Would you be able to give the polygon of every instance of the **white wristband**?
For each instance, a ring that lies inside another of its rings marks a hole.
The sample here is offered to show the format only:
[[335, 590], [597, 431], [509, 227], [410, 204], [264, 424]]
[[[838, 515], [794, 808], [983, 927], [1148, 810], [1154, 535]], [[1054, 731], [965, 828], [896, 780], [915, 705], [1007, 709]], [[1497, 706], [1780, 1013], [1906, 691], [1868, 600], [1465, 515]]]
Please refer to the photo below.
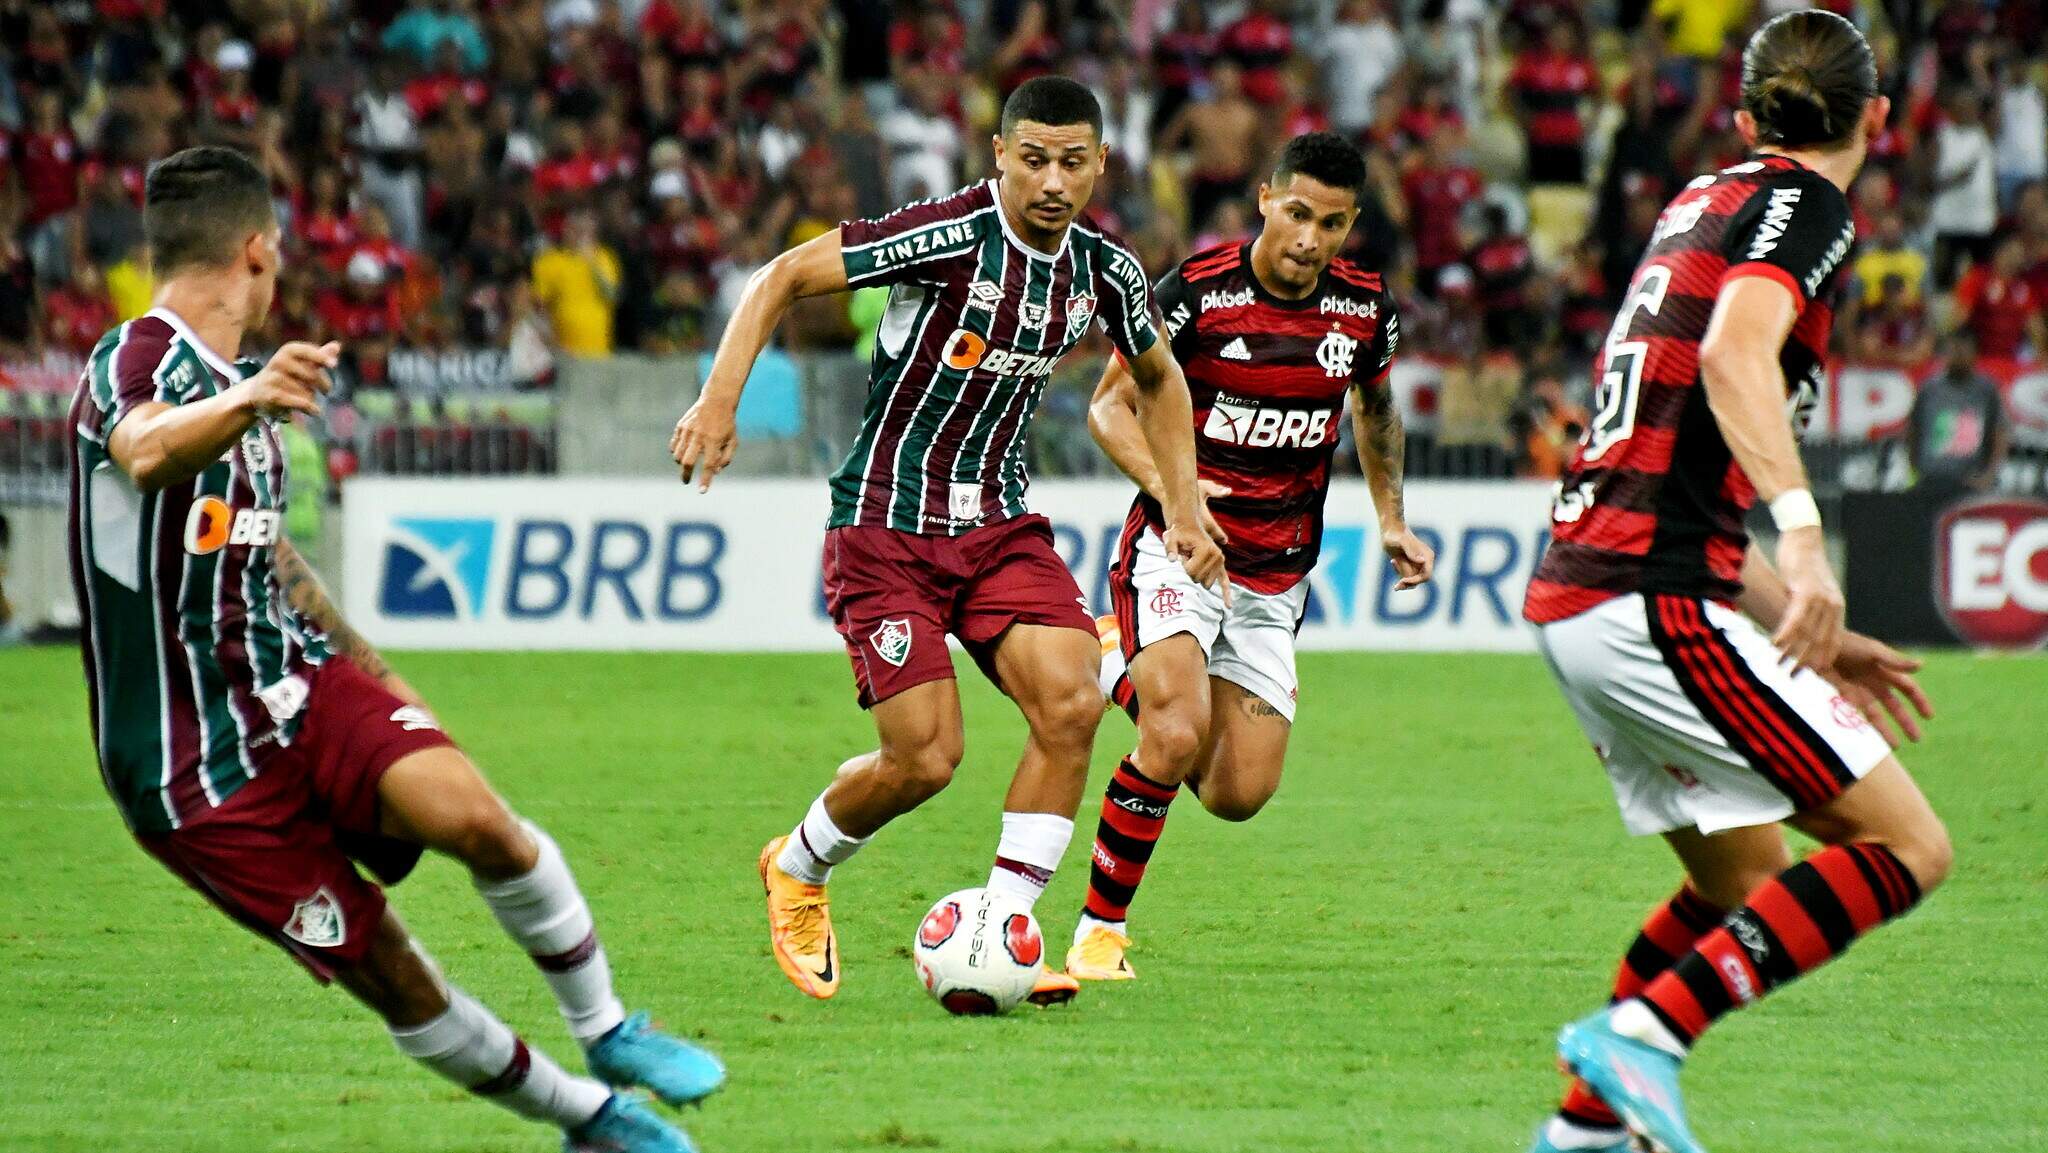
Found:
[[1822, 522], [1817, 504], [1810, 490], [1802, 488], [1784, 492], [1770, 502], [1769, 509], [1773, 521], [1779, 532], [1789, 532], [1796, 529], [1820, 527]]

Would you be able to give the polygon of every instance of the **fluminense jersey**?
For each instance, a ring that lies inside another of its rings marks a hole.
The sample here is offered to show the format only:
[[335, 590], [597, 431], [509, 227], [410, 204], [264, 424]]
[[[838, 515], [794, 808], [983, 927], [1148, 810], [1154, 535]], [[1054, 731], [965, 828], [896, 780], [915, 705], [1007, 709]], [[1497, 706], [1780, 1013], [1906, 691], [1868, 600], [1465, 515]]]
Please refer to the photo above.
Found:
[[[1318, 557], [1332, 459], [1345, 415], [1348, 388], [1384, 389], [1398, 342], [1398, 315], [1378, 276], [1339, 258], [1325, 269], [1314, 292], [1297, 301], [1274, 297], [1259, 281], [1252, 268], [1250, 242], [1197, 253], [1161, 279], [1155, 290], [1175, 356], [1186, 374], [1194, 412], [1198, 476], [1230, 488], [1229, 495], [1210, 499], [1207, 506], [1229, 538], [1223, 549], [1231, 581], [1259, 593], [1284, 592], [1310, 572]], [[1163, 531], [1163, 513], [1156, 501], [1141, 493], [1131, 513]]]
[[846, 273], [850, 286], [891, 285], [891, 299], [878, 333], [860, 434], [832, 481], [831, 526], [870, 525], [923, 534], [955, 535], [1025, 513], [1027, 425], [1059, 360], [1099, 321], [1120, 354], [1135, 359], [1157, 342], [1157, 319], [1141, 263], [1123, 241], [1079, 218], [1070, 225], [1056, 254], [1033, 249], [1012, 232], [991, 179], [938, 199], [914, 203], [878, 219], [849, 222], [840, 227]]
[[275, 579], [272, 555], [284, 523], [286, 456], [276, 427], [263, 420], [198, 477], [151, 492], [140, 491], [108, 454], [106, 443], [117, 423], [144, 402], [182, 404], [206, 398], [259, 369], [254, 361], [229, 362], [205, 346], [175, 314], [159, 308], [106, 334], [95, 347], [71, 407], [69, 555], [84, 634], [82, 647], [94, 736], [104, 781], [132, 828], [149, 833], [177, 828], [221, 803], [261, 770], [269, 756], [292, 739], [314, 669], [328, 655], [323, 639], [284, 602]]
[[1778, 359], [1788, 388], [1788, 416], [1802, 428], [1818, 396], [1837, 298], [1855, 233], [1847, 199], [1833, 183], [1785, 156], [1762, 155], [1694, 180], [1664, 208], [1594, 369], [1594, 414], [1557, 491], [1551, 543], [1529, 586], [1523, 616], [1539, 624], [1568, 618], [1617, 595], [1642, 591], [1731, 601], [1741, 591], [1740, 572], [1748, 538], [1742, 521], [1757, 495], [1720, 434], [1701, 382], [1698, 351], [1721, 287], [1737, 277], [1764, 276], [1781, 282], [1796, 298], [1800, 311]]

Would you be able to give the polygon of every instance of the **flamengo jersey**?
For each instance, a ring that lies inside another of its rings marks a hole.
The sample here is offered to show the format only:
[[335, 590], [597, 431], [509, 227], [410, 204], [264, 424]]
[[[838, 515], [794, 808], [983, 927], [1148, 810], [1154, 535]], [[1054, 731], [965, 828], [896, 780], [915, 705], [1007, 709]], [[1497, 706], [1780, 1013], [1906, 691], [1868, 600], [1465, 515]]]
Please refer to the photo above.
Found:
[[279, 433], [268, 421], [258, 422], [219, 460], [193, 479], [152, 492], [140, 491], [107, 453], [106, 442], [117, 423], [139, 403], [181, 404], [209, 397], [260, 368], [254, 361], [230, 363], [206, 348], [176, 315], [160, 308], [105, 335], [95, 347], [71, 407], [69, 555], [84, 636], [82, 647], [95, 742], [105, 784], [137, 832], [160, 832], [179, 827], [222, 803], [260, 770], [275, 749], [290, 742], [315, 668], [328, 655], [322, 637], [282, 601], [274, 578], [272, 554], [283, 525], [286, 461]]
[[1831, 182], [1785, 156], [1761, 155], [1691, 182], [1663, 211], [1594, 368], [1594, 416], [1559, 487], [1553, 510], [1553, 539], [1529, 586], [1523, 616], [1538, 624], [1569, 618], [1616, 595], [1639, 591], [1728, 600], [1740, 592], [1740, 571], [1748, 540], [1742, 521], [1757, 495], [1720, 435], [1700, 380], [1698, 350], [1721, 286], [1737, 277], [1762, 276], [1777, 280], [1794, 294], [1800, 311], [1780, 355], [1794, 430], [1802, 428], [1818, 396], [1837, 295], [1855, 232], [1846, 198]]
[[1157, 342], [1156, 318], [1142, 265], [1121, 240], [1077, 218], [1054, 254], [1029, 247], [1010, 229], [992, 179], [939, 199], [913, 203], [884, 217], [841, 225], [845, 270], [850, 286], [890, 285], [891, 298], [877, 337], [861, 431], [831, 483], [834, 504], [829, 526], [872, 525], [921, 534], [954, 535], [1023, 514], [1026, 487], [1025, 430], [1056, 364], [1099, 320], [1119, 353], [1133, 360]]
[[[1223, 549], [1231, 582], [1260, 593], [1282, 593], [1307, 575], [1318, 559], [1331, 462], [1339, 437], [1348, 388], [1384, 389], [1398, 342], [1398, 315], [1378, 276], [1341, 259], [1331, 262], [1314, 291], [1301, 300], [1284, 300], [1269, 293], [1253, 273], [1249, 242], [1198, 253], [1162, 278], [1155, 290], [1175, 354], [1187, 378], [1194, 412], [1198, 476], [1231, 488], [1230, 495], [1209, 500], [1209, 510], [1230, 538]], [[1141, 492], [1131, 514], [1163, 531], [1163, 513], [1156, 501]]]

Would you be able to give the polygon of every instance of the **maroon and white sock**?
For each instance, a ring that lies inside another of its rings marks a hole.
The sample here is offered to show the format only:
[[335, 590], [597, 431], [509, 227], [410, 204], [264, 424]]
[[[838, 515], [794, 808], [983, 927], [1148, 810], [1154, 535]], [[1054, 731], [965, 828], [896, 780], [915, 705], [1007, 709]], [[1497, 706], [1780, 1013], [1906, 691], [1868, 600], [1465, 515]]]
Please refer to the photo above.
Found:
[[1861, 842], [1823, 849], [1757, 889], [1747, 904], [1701, 938], [1695, 947], [1647, 985], [1638, 998], [1616, 1009], [1615, 1027], [1681, 1056], [1715, 1020], [1834, 958], [1860, 936], [1915, 906], [1922, 893], [1915, 877], [1887, 847]]
[[1050, 883], [1072, 838], [1074, 823], [1070, 818], [1048, 813], [1004, 812], [1002, 819], [1002, 832], [995, 860], [987, 884], [990, 889], [1013, 893], [1034, 904]]
[[438, 1017], [415, 1027], [390, 1029], [393, 1040], [403, 1053], [450, 1081], [521, 1116], [569, 1129], [591, 1120], [612, 1094], [609, 1088], [594, 1080], [570, 1075], [542, 1051], [530, 1047], [493, 1014], [456, 987], [448, 987], [449, 1008]]
[[476, 888], [509, 936], [529, 953], [551, 988], [572, 1034], [585, 1048], [625, 1020], [624, 1008], [614, 993], [608, 961], [595, 932], [593, 917], [556, 843], [537, 825], [522, 823], [540, 850], [534, 868], [524, 875], [504, 881], [477, 881]]

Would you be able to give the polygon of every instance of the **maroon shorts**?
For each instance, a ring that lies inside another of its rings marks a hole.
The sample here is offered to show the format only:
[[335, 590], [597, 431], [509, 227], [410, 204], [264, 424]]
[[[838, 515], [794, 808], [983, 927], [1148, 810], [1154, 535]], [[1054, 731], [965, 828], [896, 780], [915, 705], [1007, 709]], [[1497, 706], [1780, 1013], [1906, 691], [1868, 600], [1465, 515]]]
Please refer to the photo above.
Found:
[[827, 532], [822, 565], [827, 607], [849, 652], [863, 709], [919, 684], [955, 676], [945, 634], [957, 636], [993, 681], [992, 646], [1013, 623], [1072, 628], [1095, 632], [1077, 583], [1056, 551], [1048, 519], [1032, 514], [977, 528], [959, 536], [923, 535], [872, 526], [841, 526]]
[[324, 983], [336, 968], [359, 962], [372, 941], [386, 905], [381, 889], [355, 869], [358, 861], [388, 884], [401, 879], [419, 858], [421, 848], [380, 834], [378, 783], [390, 765], [412, 752], [454, 744], [425, 711], [407, 705], [348, 659], [336, 655], [317, 668], [298, 731], [290, 744], [273, 754], [254, 777], [217, 808], [169, 833], [141, 835], [141, 844], [171, 870], [237, 920], [292, 952]]

